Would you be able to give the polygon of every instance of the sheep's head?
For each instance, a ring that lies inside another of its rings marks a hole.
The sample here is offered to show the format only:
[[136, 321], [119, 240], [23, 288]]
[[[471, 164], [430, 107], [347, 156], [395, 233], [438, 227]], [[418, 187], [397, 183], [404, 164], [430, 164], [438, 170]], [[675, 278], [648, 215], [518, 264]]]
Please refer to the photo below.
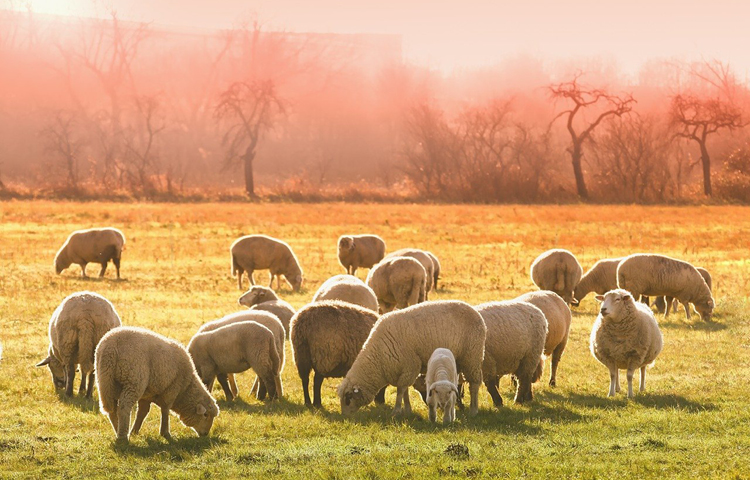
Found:
[[219, 414], [219, 409], [215, 401], [209, 395], [208, 398], [197, 403], [194, 408], [180, 414], [179, 416], [182, 423], [191, 428], [201, 437], [208, 435], [212, 426], [214, 420]]
[[707, 322], [711, 320], [711, 318], [715, 304], [713, 298], [709, 297], [708, 299], [702, 300], [694, 303], [695, 309], [700, 315], [702, 320]]
[[45, 359], [36, 364], [37, 367], [48, 366], [51, 372], [54, 386], [59, 389], [65, 388], [66, 384], [65, 377], [65, 370], [63, 365], [53, 354], [51, 347], [48, 354], [48, 355]]
[[341, 411], [343, 415], [351, 415], [363, 406], [367, 405], [372, 399], [366, 399], [363, 391], [359, 386], [351, 384], [350, 380], [345, 378], [342, 382], [338, 389], [338, 393], [341, 405]]
[[61, 274], [63, 270], [64, 270], [70, 266], [72, 262], [69, 261], [62, 250], [55, 256], [55, 270], [57, 275]]
[[249, 308], [254, 305], [268, 301], [278, 300], [278, 298], [274, 291], [270, 288], [258, 285], [254, 285], [245, 293], [239, 298], [238, 303]]
[[426, 404], [444, 410], [455, 405], [458, 397], [458, 389], [456, 385], [447, 381], [440, 381], [432, 384], [427, 392]]
[[603, 318], [614, 319], [622, 318], [621, 312], [622, 312], [626, 309], [635, 307], [633, 296], [628, 291], [621, 289], [617, 289], [608, 292], [604, 295], [597, 295], [596, 299], [601, 302], [600, 314]]
[[303, 282], [303, 278], [301, 273], [297, 273], [299, 274], [292, 275], [288, 280], [293, 289], [294, 292], [299, 292], [301, 288]]
[[346, 253], [354, 250], [355, 246], [355, 242], [353, 237], [349, 236], [343, 236], [339, 238], [338, 248], [340, 253]]

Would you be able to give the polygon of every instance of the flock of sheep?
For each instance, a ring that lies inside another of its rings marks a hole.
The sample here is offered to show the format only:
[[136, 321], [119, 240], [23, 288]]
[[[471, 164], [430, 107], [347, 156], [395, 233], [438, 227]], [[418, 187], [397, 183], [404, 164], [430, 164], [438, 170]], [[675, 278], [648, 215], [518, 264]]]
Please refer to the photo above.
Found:
[[[599, 261], [585, 274], [572, 252], [558, 249], [543, 253], [531, 265], [531, 279], [540, 289], [512, 300], [491, 302], [475, 306], [456, 300], [428, 301], [429, 292], [436, 289], [441, 270], [437, 256], [419, 249], [404, 249], [386, 255], [386, 242], [374, 235], [341, 236], [338, 242], [338, 258], [348, 274], [334, 276], [321, 285], [310, 304], [296, 311], [272, 290], [274, 276], [279, 290], [282, 275], [296, 292], [302, 286], [303, 272], [289, 244], [263, 235], [250, 235], [237, 240], [230, 246], [232, 271], [242, 292], [242, 278], [246, 272], [252, 286], [238, 299], [248, 309], [202, 325], [185, 348], [180, 343], [143, 328], [123, 327], [113, 304], [97, 293], [77, 292], [64, 299], [49, 320], [49, 355], [37, 365], [50, 367], [54, 385], [72, 396], [77, 368], [82, 375], [79, 392], [90, 398], [96, 380], [101, 411], [108, 416], [119, 441], [127, 442], [130, 435], [138, 432], [153, 402], [161, 408], [161, 435], [168, 438], [170, 410], [200, 435], [208, 434], [219, 409], [211, 393], [216, 380], [230, 402], [239, 394], [234, 375], [252, 368], [257, 376], [251, 391], [258, 399], [277, 399], [284, 394], [281, 380], [286, 340], [290, 340], [295, 364], [301, 380], [305, 405], [321, 407], [321, 386], [325, 378], [344, 377], [337, 390], [342, 414], [350, 414], [373, 401], [384, 404], [387, 385], [397, 387], [394, 414], [412, 412], [407, 389], [415, 387], [429, 407], [431, 422], [442, 409], [444, 424], [454, 421], [456, 406], [462, 407], [463, 384], [469, 383], [470, 414], [477, 414], [480, 384], [484, 383], [496, 407], [504, 403], [497, 389], [501, 377], [511, 374], [516, 387], [515, 403], [532, 400], [532, 384], [541, 378], [546, 357], [551, 357], [549, 385], [556, 386], [558, 366], [569, 337], [571, 308], [593, 290], [602, 304], [590, 337], [591, 353], [610, 370], [610, 397], [619, 391], [619, 369], [627, 370], [628, 397], [633, 397], [633, 373], [640, 368], [640, 392], [645, 390], [645, 370], [662, 350], [662, 335], [646, 297], [659, 297], [667, 315], [674, 301], [682, 302], [688, 316], [691, 303], [705, 321], [710, 319], [714, 306], [709, 273], [682, 261], [660, 255], [641, 254]], [[118, 278], [124, 235], [114, 228], [74, 231], [54, 258], [57, 274], [74, 263], [81, 266], [84, 277], [87, 263], [100, 263], [102, 277], [110, 260], [116, 265]], [[252, 274], [257, 270], [270, 270], [271, 282], [268, 287], [256, 285]], [[354, 276], [358, 268], [370, 268], [365, 283]], [[130, 414], [137, 405], [136, 421], [130, 427]], [[309, 376], [313, 372], [313, 398], [309, 392]]]

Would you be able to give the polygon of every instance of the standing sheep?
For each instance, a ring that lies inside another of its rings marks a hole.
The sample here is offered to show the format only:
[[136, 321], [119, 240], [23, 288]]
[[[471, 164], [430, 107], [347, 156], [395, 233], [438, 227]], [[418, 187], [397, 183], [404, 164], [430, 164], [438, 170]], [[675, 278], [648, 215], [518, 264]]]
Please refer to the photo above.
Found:
[[436, 348], [447, 348], [453, 352], [458, 372], [463, 374], [470, 385], [471, 402], [470, 413], [474, 416], [478, 411], [478, 393], [482, 380], [482, 361], [487, 329], [481, 316], [468, 304], [458, 301], [433, 301], [386, 314], [376, 323], [362, 349], [338, 389], [342, 413], [347, 415], [370, 403], [378, 392], [387, 385], [394, 385], [398, 388], [394, 414], [400, 414], [402, 400], [407, 414], [412, 413], [407, 391], [420, 373], [425, 373], [429, 359]]
[[73, 263], [80, 265], [82, 272], [82, 277], [86, 278], [86, 267], [88, 263], [97, 263], [101, 265], [99, 276], [103, 278], [110, 260], [115, 264], [117, 279], [120, 279], [120, 264], [122, 252], [125, 244], [124, 234], [116, 228], [107, 227], [73, 231], [57, 253], [54, 261], [56, 273], [60, 274]]
[[336, 275], [325, 281], [319, 288], [313, 298], [313, 302], [325, 300], [338, 300], [350, 303], [356, 305], [378, 312], [378, 300], [373, 290], [358, 278], [351, 275]]
[[[208, 435], [214, 419], [219, 413], [219, 408], [197, 375], [194, 364], [185, 348], [177, 342], [142, 328], [130, 327], [119, 327], [108, 332], [97, 346], [95, 356], [97, 385], [99, 392], [101, 412], [108, 416], [119, 441], [127, 442], [130, 434], [138, 434], [152, 402], [161, 408], [161, 423], [160, 434], [170, 440], [169, 414], [171, 409], [178, 414], [183, 424], [194, 429], [201, 436]], [[138, 408], [136, 418], [131, 431], [129, 427], [131, 411], [137, 402]]]
[[272, 289], [268, 287], [258, 285], [254, 285], [245, 293], [239, 298], [238, 303], [252, 310], [257, 310], [266, 311], [277, 316], [283, 325], [288, 339], [290, 321], [295, 312], [294, 308], [287, 302], [280, 299]]
[[75, 293], [65, 298], [53, 313], [49, 325], [49, 333], [50, 343], [48, 356], [35, 366], [40, 367], [46, 365], [50, 368], [54, 385], [59, 388], [65, 387], [66, 396], [72, 396], [75, 376], [77, 366], [80, 366], [82, 376], [79, 391], [79, 395], [86, 391], [86, 397], [91, 398], [94, 385], [94, 357], [96, 346], [108, 331], [121, 325], [121, 320], [111, 303], [101, 295], [91, 292], [84, 291]]
[[497, 302], [490, 302], [479, 305], [476, 308], [486, 322], [487, 334], [482, 371], [485, 385], [496, 407], [502, 406], [503, 402], [498, 390], [500, 377], [512, 373], [517, 379], [515, 402], [520, 404], [533, 399], [532, 384], [540, 378], [543, 371], [543, 351], [548, 328], [546, 319], [542, 311], [532, 304], [517, 300]]
[[[710, 321], [714, 306], [714, 301], [711, 291], [703, 277], [690, 263], [662, 255], [652, 254], [635, 254], [624, 258], [620, 263], [617, 271], [619, 288], [627, 290], [636, 298], [640, 296], [663, 296], [676, 298], [685, 306], [692, 302], [703, 321]], [[686, 317], [690, 320], [690, 311], [686, 307]]]
[[[378, 317], [373, 311], [348, 303], [328, 300], [310, 304], [298, 311], [291, 322], [291, 340], [294, 359], [302, 384], [306, 406], [322, 407], [321, 398], [321, 388], [324, 378], [344, 377], [354, 362]], [[311, 370], [314, 371], [313, 388], [313, 401], [311, 402], [309, 392], [309, 378]], [[384, 387], [375, 398], [378, 403], [384, 403]]]
[[302, 271], [297, 258], [289, 245], [280, 240], [263, 235], [249, 235], [237, 239], [230, 247], [232, 262], [232, 275], [237, 277], [238, 287], [242, 291], [242, 274], [246, 272], [252, 285], [256, 284], [252, 273], [256, 270], [268, 269], [270, 273], [270, 280], [269, 289], [273, 284], [274, 275], [277, 279], [277, 290], [280, 290], [280, 275], [283, 275], [295, 292], [299, 292], [303, 280]]
[[556, 375], [558, 366], [568, 340], [572, 318], [571, 312], [568, 306], [560, 296], [550, 291], [538, 291], [524, 294], [516, 298], [516, 300], [530, 303], [538, 308], [543, 312], [548, 324], [548, 331], [545, 342], [544, 351], [546, 357], [552, 356], [549, 385], [553, 387], [556, 386]]
[[441, 272], [441, 265], [437, 257], [433, 253], [429, 251], [424, 252], [429, 256], [433, 263], [433, 289], [436, 290], [438, 289], [438, 282]]
[[398, 250], [387, 255], [384, 259], [385, 260], [404, 257], [407, 258], [413, 258], [419, 262], [424, 268], [426, 277], [425, 286], [425, 300], [427, 300], [429, 293], [433, 288], [435, 266], [431, 257], [424, 251], [418, 249], [404, 248], [405, 249]]
[[579, 263], [573, 254], [567, 250], [561, 249], [553, 249], [545, 252], [538, 256], [531, 265], [530, 272], [532, 281], [542, 290], [549, 290], [554, 292], [561, 296], [566, 303], [571, 304], [577, 304], [578, 300], [574, 295], [574, 290], [581, 278], [583, 271]]
[[574, 299], [573, 306], [578, 306], [580, 302], [591, 292], [602, 295], [609, 291], [617, 288], [617, 268], [621, 258], [604, 259], [597, 261], [581, 278], [574, 290]]
[[[657, 297], [654, 301], [654, 305], [659, 313], [667, 315], [669, 314], [670, 307], [676, 313], [679, 303], [674, 297]], [[710, 291], [712, 291], [712, 278], [709, 272], [704, 268], [700, 267], [696, 267], [696, 269], [701, 275], [705, 281]], [[684, 305], [686, 315], [689, 315], [689, 305]]]
[[240, 373], [252, 368], [265, 386], [271, 400], [278, 398], [282, 395], [281, 381], [279, 373], [282, 367], [274, 334], [266, 327], [254, 321], [247, 321], [229, 324], [211, 331], [199, 333], [193, 336], [187, 348], [193, 360], [198, 375], [208, 388], [217, 378], [225, 393], [227, 400], [232, 401], [235, 397], [227, 381], [227, 374]]
[[425, 378], [427, 392], [426, 401], [429, 407], [429, 421], [435, 422], [438, 407], [444, 411], [443, 424], [447, 425], [455, 420], [455, 407], [458, 397], [458, 384], [459, 380], [454, 356], [450, 350], [443, 348], [438, 348], [433, 353], [428, 362]]
[[407, 257], [397, 257], [384, 260], [371, 269], [366, 280], [367, 285], [371, 288], [377, 297], [380, 313], [387, 313], [395, 309], [402, 309], [426, 301], [426, 272], [422, 265], [415, 259]]
[[371, 268], [378, 263], [384, 258], [386, 247], [385, 241], [377, 235], [345, 235], [338, 238], [338, 256], [340, 264], [345, 268], [348, 274], [355, 275], [358, 268]]
[[645, 379], [646, 367], [653, 364], [663, 347], [662, 335], [655, 318], [648, 306], [634, 300], [634, 296], [626, 290], [616, 289], [602, 296], [598, 294], [597, 299], [602, 302], [599, 314], [593, 326], [590, 341], [590, 348], [593, 356], [608, 368], [610, 373], [610, 397], [620, 390], [619, 383], [619, 369], [627, 369], [628, 398], [634, 397], [632, 383], [635, 369], [640, 369], [640, 392], [645, 391]]

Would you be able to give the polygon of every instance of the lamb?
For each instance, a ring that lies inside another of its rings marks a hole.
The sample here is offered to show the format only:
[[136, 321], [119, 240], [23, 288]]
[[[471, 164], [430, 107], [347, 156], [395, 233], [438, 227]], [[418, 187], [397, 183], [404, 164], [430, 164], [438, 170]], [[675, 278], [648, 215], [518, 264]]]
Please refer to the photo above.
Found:
[[381, 317], [375, 325], [363, 347], [338, 389], [342, 414], [349, 415], [372, 401], [376, 393], [389, 384], [397, 386], [397, 396], [393, 414], [400, 414], [402, 400], [407, 414], [411, 413], [408, 390], [420, 373], [425, 373], [429, 359], [436, 348], [448, 348], [454, 354], [458, 373], [462, 373], [470, 385], [471, 403], [469, 412], [473, 415], [478, 412], [478, 393], [482, 380], [482, 362], [487, 329], [482, 318], [476, 310], [466, 303], [458, 301], [432, 301], [387, 314]]
[[[96, 349], [95, 357], [97, 386], [99, 391], [100, 411], [108, 416], [119, 442], [128, 442], [129, 435], [138, 434], [152, 402], [162, 409], [160, 434], [170, 440], [169, 413], [170, 409], [178, 414], [182, 423], [191, 428], [201, 436], [207, 436], [215, 419], [219, 414], [219, 408], [197, 375], [194, 364], [185, 348], [177, 342], [143, 328], [131, 327], [118, 327], [108, 332], [102, 339]], [[131, 412], [136, 402], [139, 408], [132, 429], [128, 432]]]
[[49, 332], [50, 344], [47, 357], [35, 366], [40, 367], [46, 365], [50, 368], [54, 386], [60, 388], [65, 387], [66, 396], [72, 396], [76, 371], [78, 365], [82, 376], [78, 395], [85, 394], [88, 399], [92, 397], [94, 382], [94, 358], [96, 346], [108, 331], [121, 325], [121, 320], [113, 306], [106, 298], [93, 292], [83, 291], [68, 295], [54, 311], [49, 323]]
[[319, 288], [313, 298], [313, 302], [325, 300], [339, 300], [363, 307], [378, 313], [378, 300], [373, 290], [358, 278], [351, 275], [336, 275], [325, 281]]
[[347, 274], [356, 275], [357, 268], [371, 268], [378, 263], [384, 258], [386, 247], [385, 241], [377, 235], [345, 235], [338, 238], [338, 256], [340, 264], [346, 269]]
[[[710, 289], [701, 274], [690, 263], [662, 255], [652, 254], [635, 254], [624, 258], [620, 263], [617, 271], [619, 288], [627, 290], [636, 298], [642, 296], [663, 296], [676, 298], [685, 306], [692, 302], [703, 321], [710, 321], [715, 304]], [[686, 317], [690, 320], [690, 311], [686, 307]]]
[[[657, 309], [658, 312], [668, 316], [670, 307], [671, 305], [672, 311], [676, 312], [678, 307], [678, 301], [671, 297], [657, 297], [654, 301], [654, 305]], [[709, 272], [704, 268], [700, 267], [696, 267], [696, 269], [701, 275], [705, 281], [710, 291], [712, 291], [712, 278]], [[684, 306], [687, 315], [689, 315], [689, 305]]]
[[545, 252], [538, 256], [531, 265], [530, 272], [532, 281], [542, 290], [550, 290], [560, 295], [567, 304], [576, 304], [579, 302], [574, 295], [574, 290], [581, 278], [583, 271], [579, 263], [573, 254], [567, 250], [561, 249], [553, 249]]
[[438, 280], [440, 276], [441, 272], [441, 265], [437, 257], [433, 253], [429, 251], [424, 252], [429, 256], [433, 263], [433, 286], [434, 290], [438, 290]]
[[110, 259], [115, 266], [117, 279], [120, 279], [120, 264], [122, 252], [125, 244], [124, 234], [116, 228], [106, 227], [74, 231], [70, 235], [57, 253], [54, 260], [56, 273], [60, 274], [73, 263], [78, 264], [81, 268], [83, 278], [87, 278], [86, 267], [88, 263], [101, 263], [100, 278], [104, 276]]
[[487, 333], [482, 371], [485, 385], [496, 407], [502, 406], [503, 402], [498, 390], [500, 378], [507, 374], [513, 374], [517, 380], [515, 403], [520, 404], [533, 399], [532, 384], [542, 376], [544, 359], [543, 354], [548, 328], [547, 320], [540, 309], [529, 303], [517, 300], [484, 303], [475, 307], [486, 323]]
[[622, 258], [602, 259], [595, 263], [581, 278], [574, 290], [574, 299], [573, 306], [578, 306], [580, 302], [591, 292], [602, 295], [609, 291], [617, 288], [617, 267]]
[[640, 392], [645, 391], [645, 379], [646, 367], [652, 365], [663, 348], [663, 339], [654, 315], [648, 306], [636, 301], [631, 293], [623, 289], [617, 289], [596, 297], [602, 303], [599, 314], [593, 326], [590, 339], [590, 349], [594, 357], [610, 370], [610, 398], [620, 391], [619, 382], [619, 369], [627, 369], [628, 398], [634, 398], [632, 382], [635, 369], [640, 369]]
[[[201, 333], [210, 332], [222, 327], [236, 323], [250, 321], [256, 322], [268, 328], [273, 333], [276, 347], [280, 359], [278, 375], [280, 375], [283, 370], [285, 362], [285, 344], [286, 331], [279, 319], [270, 312], [258, 310], [252, 310], [233, 313], [216, 320], [207, 323], [200, 327], [197, 333]], [[225, 374], [221, 373], [219, 377], [220, 384], [224, 381], [225, 376], [228, 383], [233, 397], [238, 396], [238, 389], [233, 373]], [[256, 378], [250, 392], [256, 394], [256, 397], [261, 400], [265, 399], [266, 393], [265, 385]], [[211, 391], [213, 385], [210, 385], [208, 390]], [[280, 396], [283, 394], [280, 388]]]
[[211, 331], [198, 333], [191, 339], [187, 349], [193, 359], [198, 376], [208, 388], [217, 378], [225, 393], [227, 400], [232, 401], [235, 397], [228, 383], [226, 374], [240, 373], [250, 368], [254, 370], [265, 386], [271, 400], [278, 398], [283, 394], [279, 372], [282, 366], [276, 343], [276, 338], [270, 329], [254, 321], [246, 321], [229, 324]]
[[422, 265], [415, 259], [407, 257], [395, 257], [381, 262], [369, 271], [366, 282], [376, 295], [380, 313], [387, 313], [395, 309], [400, 309], [426, 301], [426, 272]]
[[425, 300], [427, 300], [429, 292], [431, 291], [433, 287], [435, 266], [430, 256], [423, 250], [406, 248], [391, 253], [384, 257], [384, 260], [392, 259], [402, 257], [413, 258], [419, 262], [424, 268], [426, 277], [425, 290]]
[[238, 287], [242, 291], [242, 274], [247, 272], [251, 285], [255, 284], [253, 272], [257, 270], [269, 269], [271, 277], [269, 287], [272, 287], [274, 276], [277, 280], [277, 290], [280, 289], [280, 275], [283, 275], [295, 292], [299, 292], [303, 281], [302, 271], [297, 258], [288, 244], [280, 240], [263, 235], [249, 235], [237, 239], [230, 247], [232, 262], [232, 275], [237, 277]]
[[570, 309], [562, 298], [553, 292], [549, 291], [538, 291], [524, 294], [516, 298], [516, 300], [530, 303], [538, 308], [543, 312], [548, 324], [548, 331], [545, 342], [544, 349], [544, 355], [548, 357], [552, 356], [549, 385], [553, 387], [556, 386], [556, 375], [558, 366], [562, 355], [567, 345], [572, 317]]
[[[298, 311], [293, 318], [291, 325], [291, 340], [294, 359], [302, 383], [305, 405], [321, 408], [321, 387], [324, 379], [342, 377], [346, 375], [359, 353], [373, 326], [378, 319], [378, 315], [372, 311], [350, 303], [326, 300], [310, 304]], [[311, 370], [314, 370], [313, 399], [311, 403], [309, 392], [309, 378]], [[385, 387], [375, 397], [377, 403], [384, 403]]]
[[436, 348], [428, 361], [425, 379], [427, 390], [427, 396], [426, 401], [429, 407], [429, 420], [435, 423], [437, 409], [442, 408], [444, 415], [442, 424], [447, 425], [455, 420], [455, 407], [458, 397], [458, 386], [459, 379], [457, 371], [455, 358], [450, 350], [443, 348]]
[[268, 287], [258, 285], [254, 285], [245, 293], [239, 298], [238, 303], [252, 310], [266, 311], [277, 316], [281, 322], [288, 338], [290, 321], [295, 312], [294, 308], [287, 302], [280, 299], [272, 289]]

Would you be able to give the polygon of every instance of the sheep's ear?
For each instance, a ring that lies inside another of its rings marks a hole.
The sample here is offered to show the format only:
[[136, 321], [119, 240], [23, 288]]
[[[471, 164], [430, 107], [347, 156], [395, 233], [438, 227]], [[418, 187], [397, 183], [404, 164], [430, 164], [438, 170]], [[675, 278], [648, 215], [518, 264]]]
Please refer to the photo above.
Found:
[[632, 295], [628, 293], [623, 295], [622, 298], [623, 301], [633, 300], [633, 299]]
[[595, 298], [597, 301], [602, 302], [604, 300], [604, 296], [602, 295], [596, 295]]
[[206, 408], [202, 404], [198, 404], [196, 409], [196, 413], [199, 415], [203, 415], [207, 412]]
[[41, 367], [49, 364], [51, 360], [51, 357], [48, 356], [48, 357], [36, 364], [36, 367]]
[[350, 244], [349, 249], [350, 251], [355, 249], [355, 243], [353, 239], [352, 240]]
[[578, 299], [574, 298], [573, 298], [571, 302], [571, 305], [576, 307], [579, 306], [580, 302]]

